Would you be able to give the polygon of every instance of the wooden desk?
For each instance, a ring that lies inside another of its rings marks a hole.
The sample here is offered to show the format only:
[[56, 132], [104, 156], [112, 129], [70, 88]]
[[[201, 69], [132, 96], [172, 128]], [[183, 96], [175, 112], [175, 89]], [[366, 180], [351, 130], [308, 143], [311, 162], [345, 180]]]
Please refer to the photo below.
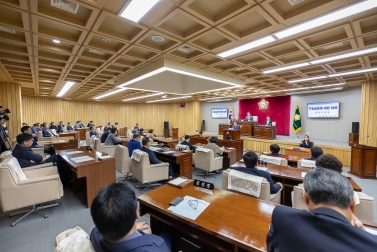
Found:
[[190, 142], [192, 145], [196, 145], [199, 144], [204, 145], [208, 144], [208, 139], [204, 137], [195, 136], [191, 136], [190, 138]]
[[127, 134], [127, 127], [121, 127], [123, 128], [118, 128], [118, 136], [126, 136]]
[[153, 140], [154, 142], [163, 143], [164, 145], [165, 146], [171, 148], [175, 148], [175, 144], [176, 145], [178, 144], [178, 140], [163, 139], [159, 139], [157, 140]]
[[170, 155], [165, 154], [157, 151], [153, 151], [158, 159], [164, 162], [168, 162], [172, 164], [174, 173], [187, 178], [191, 179], [192, 177], [192, 152], [182, 152], [178, 151], [174, 148], [171, 148], [172, 151], [175, 151], [175, 153]]
[[[210, 251], [236, 251], [240, 252], [245, 251], [266, 251], [266, 234], [268, 233], [272, 212], [276, 205], [272, 203], [258, 200], [258, 199], [216, 188], [214, 190], [214, 194], [210, 195], [194, 189], [193, 184], [182, 189], [169, 185], [165, 185], [142, 195], [138, 199], [140, 206], [140, 215], [149, 214], [151, 226], [153, 232], [158, 232], [161, 222], [166, 224], [183, 233], [185, 239], [206, 248]], [[167, 210], [169, 206], [169, 202], [179, 196], [184, 197], [186, 195], [201, 199], [211, 203], [204, 212], [195, 220], [191, 220], [174, 214]]]
[[79, 133], [79, 139], [81, 140], [85, 140], [86, 138], [86, 132], [90, 131], [89, 130], [89, 128], [77, 128], [79, 129], [74, 129], [75, 131]]
[[276, 135], [275, 126], [256, 125], [254, 125], [254, 126], [254, 133], [253, 137], [255, 138], [268, 139], [275, 139], [276, 137]]
[[74, 141], [58, 142], [54, 142], [52, 139], [51, 144], [51, 146], [54, 151], [61, 150], [65, 150], [74, 149], [79, 147], [79, 143], [77, 139], [72, 140]]
[[[280, 182], [283, 184], [284, 188], [282, 192], [282, 200], [281, 204], [291, 206], [291, 194], [293, 187], [303, 182], [304, 177], [300, 177], [302, 172], [307, 172], [311, 169], [305, 168], [296, 168], [290, 167], [271, 164], [263, 165], [258, 164], [258, 166], [263, 167], [268, 167], [267, 172], [271, 173], [271, 176], [275, 182]], [[351, 178], [348, 178], [349, 181], [354, 190], [361, 192], [362, 190], [360, 186]], [[240, 163], [236, 164], [245, 165]]]
[[[113, 182], [115, 182], [116, 178], [115, 171], [115, 158], [110, 158], [102, 160], [97, 159], [101, 156], [101, 153], [94, 151], [89, 152], [88, 150], [82, 149], [83, 153], [74, 154], [68, 155], [67, 152], [73, 151], [77, 151], [77, 147], [76, 149], [66, 150], [62, 150], [58, 151], [59, 155], [66, 164], [71, 167], [72, 171], [75, 173], [74, 180], [74, 190], [77, 191], [82, 188], [86, 185], [87, 197], [87, 207], [90, 208], [93, 200], [102, 187]], [[96, 159], [94, 160], [77, 163], [71, 160], [71, 158], [80, 156], [90, 156]]]
[[233, 150], [225, 149], [222, 156], [223, 156], [223, 169], [227, 169], [231, 167], [231, 165], [237, 162], [236, 157], [236, 150]]
[[232, 139], [233, 140], [239, 140], [241, 136], [241, 132], [240, 130], [224, 129], [223, 130], [223, 134], [222, 132], [223, 138], [224, 139], [226, 139], [226, 134], [228, 131], [230, 135]]
[[285, 155], [297, 156], [303, 158], [311, 158], [310, 148], [303, 148], [300, 150], [295, 150], [293, 149], [298, 147], [289, 147], [285, 149]]
[[240, 132], [241, 130], [241, 136], [253, 136], [254, 134], [254, 124], [256, 124], [256, 122], [248, 121], [244, 121], [236, 120], [237, 124], [241, 126]]
[[77, 131], [66, 131], [68, 132], [63, 132], [59, 134], [59, 137], [66, 137], [73, 136], [75, 140], [76, 139], [79, 139], [79, 132]]
[[235, 148], [236, 150], [236, 161], [238, 161], [242, 159], [243, 157], [243, 145], [244, 147], [243, 139], [237, 140], [223, 140], [219, 139], [217, 145], [218, 143], [218, 146], [222, 147], [222, 146]]
[[219, 124], [218, 127], [218, 135], [222, 135], [223, 134], [223, 130], [226, 129], [228, 129], [233, 125], [229, 124]]

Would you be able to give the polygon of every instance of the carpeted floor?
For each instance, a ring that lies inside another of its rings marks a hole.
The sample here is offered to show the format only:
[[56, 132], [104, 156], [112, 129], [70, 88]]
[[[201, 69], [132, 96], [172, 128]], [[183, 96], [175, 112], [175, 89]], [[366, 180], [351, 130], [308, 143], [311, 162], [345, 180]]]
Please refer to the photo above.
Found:
[[[8, 217], [9, 213], [0, 212], [0, 252], [18, 252], [22, 251], [33, 252], [50, 252], [54, 250], [54, 245], [55, 237], [62, 231], [78, 226], [90, 233], [94, 225], [90, 215], [90, 209], [86, 208], [85, 203], [85, 192], [74, 193], [71, 186], [64, 188], [64, 197], [61, 198], [59, 207], [45, 209], [44, 212], [50, 216], [46, 220], [38, 215], [34, 214], [23, 220], [14, 227], [10, 226], [12, 222], [16, 220], [20, 216]], [[377, 199], [377, 180], [367, 180], [354, 177], [356, 181], [362, 188], [365, 193]], [[216, 187], [221, 188], [221, 174], [213, 176], [209, 176], [205, 178], [197, 176], [198, 173], [203, 171], [194, 168], [193, 177], [214, 183]], [[139, 183], [135, 182], [126, 181], [133, 189], [138, 197], [141, 193], [133, 186]], [[377, 200], [375, 202], [375, 221], [377, 221]], [[149, 222], [148, 216], [143, 216], [140, 220]], [[122, 181], [122, 174], [117, 173], [118, 180]], [[156, 188], [147, 189], [145, 193]], [[349, 171], [346, 167], [343, 171]]]

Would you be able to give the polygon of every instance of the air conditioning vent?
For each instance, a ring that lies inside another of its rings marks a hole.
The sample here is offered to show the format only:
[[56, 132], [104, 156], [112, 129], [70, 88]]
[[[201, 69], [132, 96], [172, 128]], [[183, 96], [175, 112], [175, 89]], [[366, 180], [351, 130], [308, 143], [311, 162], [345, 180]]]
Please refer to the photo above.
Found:
[[288, 0], [288, 1], [292, 6], [304, 1], [305, 0]]
[[324, 49], [327, 49], [325, 50], [329, 49], [341, 46], [344, 44], [341, 42], [337, 42], [339, 43], [336, 43], [324, 46]]
[[160, 42], [164, 41], [164, 37], [159, 35], [155, 35], [151, 37], [153, 41]]
[[99, 50], [93, 49], [89, 49], [89, 52], [96, 54], [102, 55], [104, 52]]
[[51, 0], [51, 6], [55, 7], [60, 9], [71, 13], [76, 14], [79, 7], [79, 5], [75, 3], [71, 2], [67, 0]]
[[10, 28], [11, 27], [0, 26], [0, 31], [7, 32], [7, 33], [11, 33], [15, 34], [16, 33], [14, 29]]
[[184, 52], [185, 53], [189, 53], [195, 50], [195, 49], [188, 46], [184, 46], [180, 48], [177, 50]]

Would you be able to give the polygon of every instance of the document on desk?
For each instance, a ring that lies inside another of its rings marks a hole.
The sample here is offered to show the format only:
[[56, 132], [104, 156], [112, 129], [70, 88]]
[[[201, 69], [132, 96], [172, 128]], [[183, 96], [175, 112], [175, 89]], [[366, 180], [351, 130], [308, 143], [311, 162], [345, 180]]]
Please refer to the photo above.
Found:
[[256, 168], [259, 170], [266, 171], [269, 169], [266, 167], [261, 167], [257, 166]]
[[194, 220], [210, 205], [210, 203], [190, 196], [185, 196], [183, 201], [178, 204], [179, 205], [169, 207], [168, 210], [173, 211], [171, 212], [175, 214], [189, 219]]
[[377, 230], [376, 230], [369, 228], [365, 228], [367, 232], [368, 232], [374, 235], [377, 235]]
[[79, 157], [71, 158], [71, 160], [77, 163], [82, 162], [94, 160], [95, 159], [89, 156], [81, 156]]
[[149, 149], [153, 151], [157, 151], [161, 149], [162, 148], [154, 147], [150, 147]]
[[306, 172], [301, 172], [301, 177], [306, 177], [304, 176], [308, 173]]
[[71, 152], [66, 152], [63, 154], [69, 155], [81, 153], [83, 153], [83, 151], [69, 151]]

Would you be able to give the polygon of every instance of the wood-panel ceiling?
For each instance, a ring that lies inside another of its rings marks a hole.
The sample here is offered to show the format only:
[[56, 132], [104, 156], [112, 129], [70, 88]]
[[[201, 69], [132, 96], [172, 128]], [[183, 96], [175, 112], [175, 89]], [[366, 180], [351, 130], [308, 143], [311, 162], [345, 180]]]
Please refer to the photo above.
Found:
[[[369, 80], [376, 80], [377, 72], [352, 75], [343, 77], [289, 84], [288, 80], [323, 75], [377, 66], [377, 53], [265, 75], [261, 71], [274, 67], [300, 63], [319, 58], [375, 46], [377, 46], [377, 10], [373, 9], [269, 44], [228, 58], [217, 57], [218, 53], [342, 7], [355, 3], [355, 0], [305, 0], [293, 6], [286, 0], [161, 0], [138, 24], [117, 16], [127, 0], [71, 0], [80, 5], [76, 14], [52, 7], [49, 0], [0, 0], [0, 25], [14, 29], [15, 33], [0, 32], [0, 81], [19, 83], [23, 95], [32, 96], [55, 97], [67, 80], [76, 82], [73, 88], [66, 93], [65, 99], [90, 101], [116, 86], [117, 80], [141, 69], [163, 58], [244, 80], [245, 87], [195, 94], [190, 100], [227, 97], [259, 97], [264, 95], [255, 92], [269, 92], [271, 96], [286, 94], [282, 92], [272, 92], [284, 89], [325, 85], [334, 83], [347, 82], [345, 89]], [[127, 89], [126, 91], [101, 99], [108, 102], [118, 102], [124, 99], [151, 94], [147, 91]], [[177, 50], [184, 46], [190, 46], [195, 51], [188, 53]], [[155, 35], [161, 35], [166, 39], [162, 42], [156, 42], [151, 39]], [[156, 99], [156, 97], [133, 100], [132, 103]], [[61, 40], [60, 44], [53, 43], [53, 39]], [[327, 49], [327, 45], [336, 45]]]

